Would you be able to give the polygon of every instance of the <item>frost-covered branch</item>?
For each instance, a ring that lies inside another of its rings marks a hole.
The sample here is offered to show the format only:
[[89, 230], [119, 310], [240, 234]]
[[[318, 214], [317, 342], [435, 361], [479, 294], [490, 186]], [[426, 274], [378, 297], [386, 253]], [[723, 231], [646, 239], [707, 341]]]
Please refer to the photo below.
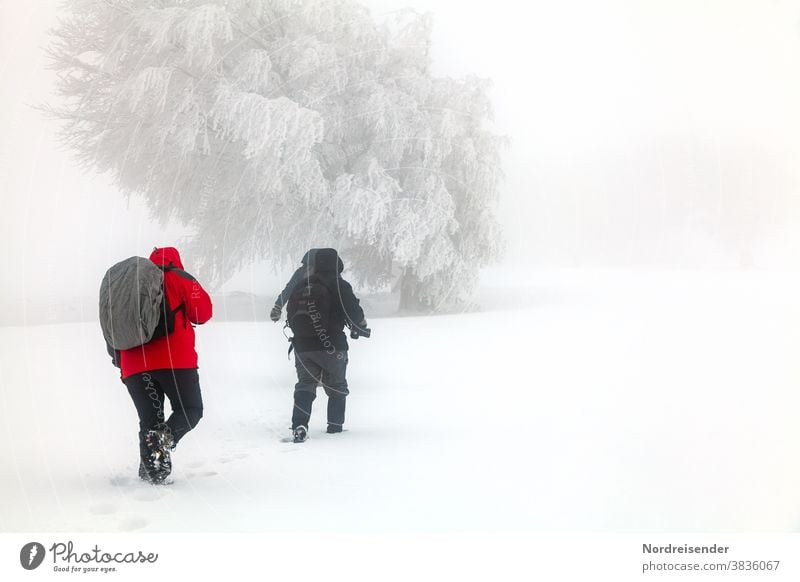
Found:
[[177, 220], [195, 230], [192, 249], [206, 275], [221, 281], [253, 259], [295, 262], [307, 247], [332, 245], [348, 256], [357, 277], [371, 285], [393, 284], [402, 290], [407, 303], [435, 307], [469, 297], [480, 267], [497, 259], [503, 247], [494, 211], [502, 175], [499, 152], [504, 142], [484, 125], [491, 117], [488, 81], [474, 77], [459, 79], [433, 77], [430, 71], [431, 17], [409, 10], [399, 11], [378, 22], [359, 3], [344, 0], [71, 0], [54, 33], [47, 57], [58, 76], [58, 102], [42, 109], [61, 121], [60, 137], [83, 165], [111, 174], [122, 193], [142, 197], [158, 221]]

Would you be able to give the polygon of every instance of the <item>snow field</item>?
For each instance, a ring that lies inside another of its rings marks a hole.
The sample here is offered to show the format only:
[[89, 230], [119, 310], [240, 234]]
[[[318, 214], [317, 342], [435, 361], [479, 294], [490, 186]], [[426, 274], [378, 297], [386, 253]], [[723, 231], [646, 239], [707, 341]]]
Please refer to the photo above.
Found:
[[539, 273], [484, 285], [479, 294], [480, 312], [438, 316], [370, 319], [374, 337], [351, 342], [347, 433], [325, 435], [325, 395], [319, 388], [307, 444], [287, 443], [294, 370], [278, 323], [210, 323], [197, 330], [205, 416], [174, 454], [174, 484], [162, 488], [141, 484], [136, 478], [136, 416], [125, 389], [107, 359], [97, 323], [0, 328], [0, 529], [8, 531], [791, 531], [800, 530], [800, 436], [797, 356], [800, 342], [799, 280], [794, 276], [776, 274], [603, 272]]

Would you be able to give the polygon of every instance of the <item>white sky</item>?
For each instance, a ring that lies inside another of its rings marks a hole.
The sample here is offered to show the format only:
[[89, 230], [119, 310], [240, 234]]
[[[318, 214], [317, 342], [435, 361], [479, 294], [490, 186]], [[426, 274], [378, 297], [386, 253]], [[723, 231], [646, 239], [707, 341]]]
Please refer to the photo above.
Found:
[[[497, 129], [511, 138], [500, 214], [510, 242], [508, 261], [528, 265], [607, 265], [720, 267], [748, 265], [796, 268], [800, 247], [800, 205], [798, 201], [800, 138], [800, 3], [762, 0], [598, 1], [466, 2], [426, 0], [368, 0], [375, 13], [411, 6], [434, 14], [434, 65], [437, 73], [455, 76], [472, 73], [492, 78]], [[0, 311], [21, 298], [95, 294], [99, 272], [121, 256], [146, 253], [153, 245], [170, 245], [178, 228], [165, 233], [149, 222], [140, 204], [127, 205], [104, 179], [81, 173], [53, 141], [53, 125], [27, 105], [48, 99], [50, 73], [42, 69], [46, 28], [54, 24], [58, 0], [0, 1], [0, 243], [8, 251], [0, 275]], [[240, 287], [266, 287], [266, 276], [252, 269], [236, 280]]]

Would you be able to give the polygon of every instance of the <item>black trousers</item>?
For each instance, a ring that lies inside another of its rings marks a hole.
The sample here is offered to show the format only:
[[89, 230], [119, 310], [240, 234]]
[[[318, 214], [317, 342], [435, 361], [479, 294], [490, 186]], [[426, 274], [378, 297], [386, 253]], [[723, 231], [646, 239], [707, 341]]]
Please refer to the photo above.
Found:
[[[147, 454], [144, 438], [149, 430], [164, 430], [170, 433], [176, 444], [193, 428], [197, 425], [203, 414], [203, 406], [197, 369], [160, 369], [131, 375], [123, 380], [136, 408], [139, 419], [139, 434], [140, 452], [143, 456]], [[164, 412], [165, 398], [169, 400], [172, 413], [166, 421]]]
[[295, 364], [298, 380], [295, 386], [294, 399], [294, 407], [292, 417], [292, 428], [299, 426], [308, 426], [313, 402], [316, 397], [316, 390], [318, 385], [322, 385], [328, 397], [327, 418], [328, 424], [339, 428], [344, 424], [345, 416], [346, 397], [349, 393], [346, 377], [346, 370], [348, 362], [348, 352], [344, 350], [331, 353], [324, 351], [295, 352]]

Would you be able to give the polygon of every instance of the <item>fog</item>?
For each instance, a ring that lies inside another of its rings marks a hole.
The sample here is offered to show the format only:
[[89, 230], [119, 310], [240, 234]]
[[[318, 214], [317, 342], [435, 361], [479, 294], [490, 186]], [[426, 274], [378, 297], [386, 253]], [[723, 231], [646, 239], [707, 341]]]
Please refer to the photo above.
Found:
[[[797, 158], [800, 154], [800, 44], [798, 3], [753, 1], [665, 2], [580, 1], [515, 3], [367, 0], [376, 15], [408, 6], [434, 14], [433, 59], [436, 74], [458, 76], [472, 73], [492, 79], [496, 130], [510, 137], [499, 214], [509, 243], [504, 266], [522, 269], [578, 267], [796, 270], [800, 250]], [[55, 125], [31, 106], [54, 98], [42, 48], [47, 42], [46, 28], [54, 25], [59, 1], [0, 2], [0, 241], [5, 252], [0, 277], [0, 322], [16, 319], [34, 304], [57, 313], [68, 298], [94, 297], [103, 270], [118, 259], [176, 242], [183, 231], [179, 225], [154, 225], [138, 200], [126, 202], [107, 177], [82, 172], [54, 140]], [[225, 288], [271, 294], [279, 278], [265, 265], [255, 265], [230, 281]]]

